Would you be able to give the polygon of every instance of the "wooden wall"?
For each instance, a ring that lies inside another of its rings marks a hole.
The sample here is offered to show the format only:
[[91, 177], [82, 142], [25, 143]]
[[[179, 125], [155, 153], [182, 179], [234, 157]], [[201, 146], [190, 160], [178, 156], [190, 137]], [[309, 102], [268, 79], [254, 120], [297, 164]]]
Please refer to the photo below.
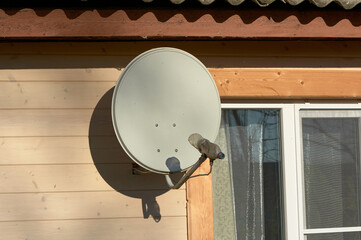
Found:
[[[72, 69], [68, 59], [54, 55], [49, 57], [59, 61], [49, 69], [47, 56], [40, 56], [32, 61], [23, 55], [0, 56], [3, 67], [7, 60], [14, 63], [13, 68], [4, 66], [0, 71], [0, 238], [5, 240], [20, 239], [88, 239], [187, 239], [186, 206], [186, 198], [185, 189], [168, 191], [164, 177], [153, 174], [138, 176], [131, 175], [132, 162], [122, 150], [115, 137], [111, 123], [110, 106], [113, 88], [121, 70], [113, 68], [96, 68], [96, 63], [92, 62], [85, 68]], [[14, 58], [23, 62], [18, 69]], [[91, 57], [97, 63], [96, 57]]]
[[[110, 104], [113, 87], [122, 69], [138, 54], [153, 47], [168, 46], [184, 49], [201, 59], [209, 69], [216, 82], [223, 101], [292, 101], [305, 100], [348, 101], [361, 99], [361, 50], [359, 42], [276, 42], [243, 42], [54, 42], [0, 43], [0, 182], [0, 239], [187, 239], [213, 239], [213, 223], [211, 177], [195, 178], [187, 183], [187, 188], [168, 191], [162, 175], [131, 176], [131, 161], [121, 149], [114, 135], [110, 115]], [[207, 172], [207, 166], [202, 170]]]

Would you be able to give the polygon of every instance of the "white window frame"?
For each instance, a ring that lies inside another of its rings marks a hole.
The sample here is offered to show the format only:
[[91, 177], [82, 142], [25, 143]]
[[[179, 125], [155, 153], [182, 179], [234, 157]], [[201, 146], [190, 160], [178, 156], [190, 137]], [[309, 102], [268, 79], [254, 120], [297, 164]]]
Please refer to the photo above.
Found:
[[305, 240], [308, 234], [325, 233], [354, 232], [361, 231], [361, 227], [328, 228], [326, 229], [306, 229], [304, 221], [304, 208], [303, 175], [302, 152], [301, 137], [300, 110], [320, 109], [321, 110], [348, 110], [361, 109], [361, 103], [343, 103], [339, 104], [329, 103], [248, 103], [222, 103], [222, 109], [280, 109], [282, 155], [283, 205], [283, 223], [285, 238], [287, 240]]
[[325, 110], [361, 110], [361, 103], [349, 104], [326, 104], [328, 103], [320, 104], [315, 104], [307, 103], [305, 104], [295, 104], [295, 114], [296, 144], [297, 154], [296, 161], [297, 159], [298, 193], [298, 200], [299, 204], [298, 208], [299, 228], [300, 235], [299, 239], [307, 239], [306, 236], [311, 234], [330, 233], [358, 232], [361, 232], [361, 226], [353, 227], [326, 228], [314, 229], [306, 229], [305, 219], [304, 218], [305, 214], [304, 187], [303, 171], [302, 152], [301, 127], [300, 110], [310, 110], [314, 109]]

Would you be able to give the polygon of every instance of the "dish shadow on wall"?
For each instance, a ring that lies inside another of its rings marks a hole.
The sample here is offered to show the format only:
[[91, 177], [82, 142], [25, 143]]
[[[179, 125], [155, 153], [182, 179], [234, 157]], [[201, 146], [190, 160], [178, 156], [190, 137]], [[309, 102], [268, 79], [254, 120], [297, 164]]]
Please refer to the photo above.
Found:
[[[122, 194], [134, 198], [139, 198], [142, 202], [143, 217], [146, 218], [152, 217], [158, 223], [161, 219], [161, 208], [155, 198], [165, 193], [170, 190], [166, 183], [164, 175], [152, 173], [137, 175], [132, 175], [132, 168], [134, 163], [124, 151], [118, 141], [113, 128], [111, 114], [111, 104], [114, 87], [105, 93], [96, 106], [91, 117], [89, 129], [89, 144], [92, 157], [95, 165], [99, 173], [102, 177], [113, 189]], [[173, 174], [173, 181], [177, 181], [183, 174]]]

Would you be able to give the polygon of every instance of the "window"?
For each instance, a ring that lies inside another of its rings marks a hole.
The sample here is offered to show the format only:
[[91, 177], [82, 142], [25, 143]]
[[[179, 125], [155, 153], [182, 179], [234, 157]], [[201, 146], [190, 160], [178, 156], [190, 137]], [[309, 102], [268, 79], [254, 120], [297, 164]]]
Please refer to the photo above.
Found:
[[[357, 104], [330, 105], [323, 104], [223, 104], [221, 129], [217, 140], [222, 149], [226, 148], [227, 160], [215, 162], [213, 173], [213, 194], [215, 239], [226, 236], [230, 239], [266, 239], [345, 240], [361, 240], [361, 165], [360, 161], [361, 129], [361, 105]], [[232, 206], [227, 208], [227, 204]]]
[[[302, 181], [303, 207], [304, 223], [303, 223], [307, 239], [334, 240], [343, 239], [348, 240], [361, 239], [361, 232], [346, 233], [352, 227], [361, 226], [360, 175], [360, 128], [361, 110], [299, 110], [301, 130], [301, 139]], [[325, 235], [319, 234], [325, 231], [332, 233]]]

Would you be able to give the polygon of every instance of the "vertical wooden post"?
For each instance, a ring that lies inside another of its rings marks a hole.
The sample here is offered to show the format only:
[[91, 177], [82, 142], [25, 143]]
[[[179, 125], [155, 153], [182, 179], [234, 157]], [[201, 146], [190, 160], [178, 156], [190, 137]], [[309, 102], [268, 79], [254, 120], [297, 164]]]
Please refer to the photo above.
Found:
[[[212, 176], [211, 174], [207, 176], [202, 176], [194, 178], [190, 178], [187, 182], [186, 186], [187, 202], [187, 210], [188, 240], [210, 240], [214, 239], [213, 222], [213, 212], [212, 189]], [[208, 173], [209, 171], [209, 159], [207, 159], [198, 169], [193, 175]]]

